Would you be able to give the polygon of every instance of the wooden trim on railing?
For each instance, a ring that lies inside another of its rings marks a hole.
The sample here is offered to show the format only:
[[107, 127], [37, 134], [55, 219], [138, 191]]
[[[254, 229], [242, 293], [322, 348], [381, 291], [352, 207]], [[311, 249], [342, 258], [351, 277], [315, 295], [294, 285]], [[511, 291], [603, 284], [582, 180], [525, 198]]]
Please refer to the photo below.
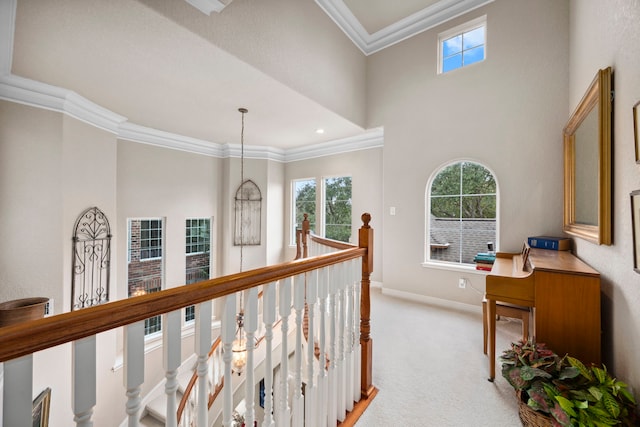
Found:
[[59, 345], [77, 340], [195, 304], [218, 298], [259, 285], [272, 282], [352, 259], [365, 257], [367, 250], [361, 247], [318, 256], [310, 259], [302, 259], [239, 273], [192, 284], [121, 300], [23, 323], [0, 328], [0, 363], [9, 360]]
[[356, 245], [354, 245], [340, 241], [335, 240], [321, 237], [314, 234], [310, 233], [309, 238], [314, 242], [330, 247], [334, 249], [342, 250], [354, 248], [359, 247]]

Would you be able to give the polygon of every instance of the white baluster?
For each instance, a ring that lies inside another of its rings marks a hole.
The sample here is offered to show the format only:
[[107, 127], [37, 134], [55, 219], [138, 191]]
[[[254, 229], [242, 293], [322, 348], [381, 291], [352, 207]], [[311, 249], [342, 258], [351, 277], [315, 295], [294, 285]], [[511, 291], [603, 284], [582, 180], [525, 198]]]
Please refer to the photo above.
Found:
[[207, 366], [208, 353], [212, 343], [211, 334], [212, 301], [206, 301], [195, 305], [195, 351], [197, 358], [197, 363], [196, 370], [198, 379], [197, 382], [198, 391], [197, 396], [197, 426], [208, 426], [208, 411]]
[[[124, 384], [127, 396], [126, 411], [128, 415], [128, 427], [134, 427], [139, 425], [141, 402], [140, 394], [141, 386], [144, 381], [144, 333], [145, 321], [140, 321], [129, 325], [124, 328]], [[79, 426], [85, 424], [77, 424]], [[87, 426], [93, 424], [86, 424]]]
[[273, 336], [273, 328], [276, 318], [276, 283], [270, 283], [263, 288], [263, 299], [264, 305], [263, 320], [265, 327], [266, 354], [265, 361], [265, 375], [264, 379], [265, 385], [265, 398], [263, 427], [273, 427], [275, 424], [273, 417], [273, 367], [272, 358]]
[[353, 361], [354, 311], [355, 301], [353, 291], [353, 283], [351, 280], [351, 262], [344, 262], [345, 278], [344, 277], [345, 286], [345, 303], [346, 313], [345, 350], [345, 403], [347, 411], [353, 411]]
[[361, 397], [361, 357], [360, 334], [360, 311], [361, 287], [358, 275], [361, 269], [361, 259], [354, 259], [352, 262], [352, 281], [354, 284], [354, 297], [355, 301], [354, 308], [354, 380], [353, 401], [359, 402]]
[[165, 392], [167, 396], [166, 415], [166, 427], [177, 427], [177, 392], [179, 384], [177, 380], [178, 370], [181, 360], [181, 309], [163, 314], [162, 324], [163, 326], [163, 363], [166, 377]]
[[336, 266], [333, 265], [328, 267], [329, 287], [329, 318], [330, 322], [329, 329], [330, 334], [329, 349], [328, 395], [329, 399], [328, 406], [328, 419], [330, 423], [334, 423], [338, 419], [337, 410], [337, 348], [337, 327], [338, 299], [336, 274], [337, 276]]
[[315, 315], [317, 300], [317, 292], [318, 270], [314, 270], [307, 274], [306, 291], [308, 322], [307, 355], [307, 381], [305, 389], [305, 415], [306, 425], [317, 425], [316, 414], [316, 407], [317, 403], [316, 394], [317, 391], [314, 379], [315, 353], [315, 339], [314, 335], [315, 329]]
[[[327, 362], [326, 353], [326, 306], [328, 294], [328, 289], [327, 278], [328, 272], [325, 267], [318, 272], [318, 290], [320, 319], [319, 332], [319, 355], [318, 394], [317, 405], [319, 425], [323, 427], [327, 425], [327, 404], [328, 382], [326, 367]], [[331, 425], [335, 423], [334, 419]]]
[[279, 313], [282, 320], [281, 325], [281, 333], [282, 337], [281, 346], [280, 374], [281, 381], [280, 386], [281, 390], [280, 394], [279, 411], [277, 420], [279, 426], [289, 425], [291, 416], [288, 401], [289, 390], [288, 383], [288, 361], [289, 357], [288, 346], [288, 319], [291, 312], [291, 286], [292, 278], [289, 277], [279, 282], [278, 288], [279, 294]]
[[28, 426], [32, 425], [32, 401], [33, 391], [32, 387], [33, 371], [33, 355], [31, 354], [4, 362], [3, 409], [2, 425], [7, 426]]
[[255, 418], [255, 384], [254, 375], [255, 366], [254, 361], [255, 339], [255, 333], [258, 327], [258, 289], [255, 287], [245, 291], [245, 309], [244, 325], [246, 336], [246, 344], [247, 356], [246, 365], [244, 371], [246, 376], [245, 381], [245, 401], [246, 405], [245, 420], [245, 424], [253, 427]]
[[305, 299], [305, 282], [304, 275], [300, 275], [295, 277], [293, 285], [294, 295], [294, 303], [296, 331], [295, 366], [295, 377], [294, 394], [292, 407], [293, 413], [293, 427], [304, 426], [304, 401], [301, 393], [302, 387], [302, 322]]
[[232, 342], [235, 336], [236, 316], [236, 294], [232, 294], [225, 297], [223, 313], [221, 325], [221, 330], [223, 354], [224, 370], [223, 404], [223, 427], [230, 427], [233, 425], [232, 416], [233, 410], [232, 377]]
[[338, 326], [337, 355], [337, 362], [336, 366], [337, 370], [337, 398], [338, 406], [337, 410], [338, 420], [343, 421], [346, 414], [345, 393], [345, 365], [344, 361], [345, 347], [345, 331], [346, 321], [345, 314], [346, 304], [344, 280], [344, 264], [338, 264], [336, 268], [337, 272], [336, 277], [338, 289], [338, 318], [337, 322]]

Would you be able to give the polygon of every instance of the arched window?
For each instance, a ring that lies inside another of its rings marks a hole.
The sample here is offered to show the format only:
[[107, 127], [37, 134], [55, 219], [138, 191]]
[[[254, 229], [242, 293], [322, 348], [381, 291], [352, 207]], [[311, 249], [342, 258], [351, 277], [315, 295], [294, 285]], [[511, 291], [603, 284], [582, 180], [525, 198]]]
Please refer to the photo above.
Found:
[[435, 172], [427, 185], [426, 198], [426, 225], [425, 262], [473, 264], [475, 255], [479, 252], [487, 252], [490, 244], [494, 249], [497, 238], [497, 220], [498, 216], [497, 185], [494, 174], [482, 164], [470, 161], [457, 161], [445, 165]]

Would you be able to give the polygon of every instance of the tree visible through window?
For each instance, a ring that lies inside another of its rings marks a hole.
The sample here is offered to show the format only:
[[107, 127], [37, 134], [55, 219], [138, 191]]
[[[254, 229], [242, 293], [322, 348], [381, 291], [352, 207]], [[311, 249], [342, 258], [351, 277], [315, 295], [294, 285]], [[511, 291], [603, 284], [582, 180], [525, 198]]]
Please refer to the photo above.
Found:
[[304, 213], [308, 214], [310, 229], [315, 232], [316, 216], [316, 181], [313, 179], [295, 180], [293, 182], [293, 216], [294, 220], [291, 235], [291, 243], [295, 244], [296, 229], [302, 229], [302, 222], [304, 219]]
[[428, 223], [429, 237], [427, 248], [428, 260], [472, 264], [476, 254], [487, 250], [487, 243], [496, 241], [497, 195], [497, 187], [494, 175], [481, 164], [464, 161], [445, 166], [436, 174], [430, 184], [428, 201], [429, 211]]
[[349, 242], [351, 238], [352, 204], [352, 190], [351, 177], [336, 177], [325, 179], [325, 197], [324, 201], [325, 209], [325, 229], [324, 236], [328, 238], [345, 242]]
[[[350, 242], [352, 231], [352, 179], [348, 176], [326, 178], [321, 181], [323, 197], [318, 202], [322, 204], [316, 212], [317, 196], [315, 178], [292, 181], [292, 188], [293, 208], [292, 217], [291, 244], [295, 244], [295, 230], [301, 228], [305, 213], [307, 214], [311, 229], [327, 238], [346, 242]], [[321, 224], [321, 232], [315, 231], [317, 223]]]

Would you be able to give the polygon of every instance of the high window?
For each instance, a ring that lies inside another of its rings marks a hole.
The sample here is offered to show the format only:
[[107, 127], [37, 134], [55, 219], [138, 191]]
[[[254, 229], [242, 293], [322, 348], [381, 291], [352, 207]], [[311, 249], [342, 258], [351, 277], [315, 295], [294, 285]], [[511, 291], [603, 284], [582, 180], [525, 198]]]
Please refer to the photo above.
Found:
[[497, 237], [497, 187], [496, 180], [492, 172], [481, 164], [468, 161], [460, 161], [443, 166], [432, 177], [427, 187], [426, 207], [427, 212], [426, 223], [425, 261], [464, 264], [473, 264], [473, 259], [478, 252], [487, 252], [489, 243], [495, 244]]
[[[152, 218], [150, 219], [129, 219], [127, 224], [128, 232], [128, 293], [129, 297], [160, 291], [163, 286], [164, 265], [163, 258], [163, 234], [164, 221], [160, 218]], [[145, 336], [161, 331], [161, 316], [156, 316], [145, 320]]]
[[351, 177], [332, 177], [324, 180], [324, 225], [324, 237], [345, 242], [349, 242], [351, 238], [352, 204], [352, 192]]
[[438, 39], [438, 72], [443, 73], [484, 60], [486, 53], [486, 16], [484, 16], [439, 34]]
[[[186, 219], [185, 230], [186, 243], [185, 248], [186, 258], [185, 281], [186, 285], [210, 279], [210, 219], [206, 218], [196, 218], [194, 219]], [[195, 319], [195, 306], [189, 306], [185, 308], [185, 323]]]
[[352, 178], [348, 176], [338, 176], [319, 180], [321, 191], [317, 193], [316, 188], [318, 187], [316, 178], [310, 178], [302, 180], [293, 180], [292, 185], [292, 217], [291, 244], [295, 244], [295, 230], [301, 228], [305, 213], [307, 213], [310, 224], [310, 229], [323, 237], [346, 242], [351, 241], [352, 227]]

